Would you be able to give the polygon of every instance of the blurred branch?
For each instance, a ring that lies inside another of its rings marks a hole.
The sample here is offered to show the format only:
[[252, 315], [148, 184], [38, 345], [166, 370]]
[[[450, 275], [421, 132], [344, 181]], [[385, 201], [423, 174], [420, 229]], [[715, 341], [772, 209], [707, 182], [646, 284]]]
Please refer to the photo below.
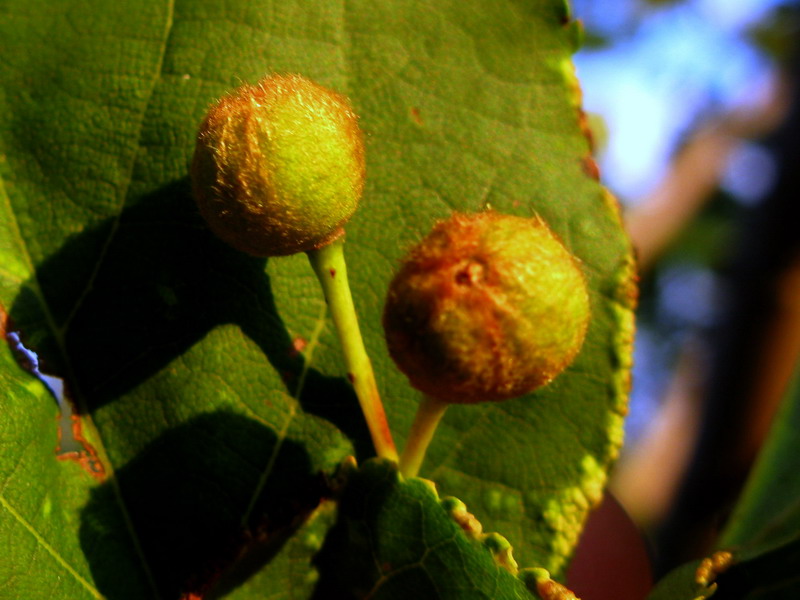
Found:
[[[624, 453], [615, 471], [610, 487], [635, 522], [647, 531], [661, 521], [668, 511], [692, 456], [692, 451], [700, 426], [699, 421], [704, 379], [704, 366], [699, 345], [690, 343], [684, 347], [673, 377], [659, 410], [635, 447]], [[657, 464], [657, 477], [653, 470]]]
[[626, 212], [625, 220], [627, 229], [637, 252], [640, 272], [647, 271], [677, 236], [696, 215], [718, 187], [720, 177], [731, 153], [743, 139], [759, 137], [774, 129], [785, 117], [789, 102], [786, 84], [777, 86], [769, 101], [756, 113], [732, 113], [700, 129], [676, 156], [668, 173], [654, 192]]
[[661, 567], [665, 569], [706, 552], [739, 492], [766, 434], [800, 351], [800, 207], [797, 202], [800, 192], [800, 175], [795, 166], [800, 151], [800, 104], [794, 81], [790, 108], [784, 122], [764, 144], [772, 150], [778, 166], [776, 185], [769, 195], [749, 211], [742, 225], [740, 239], [725, 275], [725, 309], [718, 326], [711, 336], [712, 361], [703, 401], [700, 433], [688, 471], [669, 515], [663, 524], [659, 541]]
[[725, 271], [725, 311], [716, 329], [709, 335], [710, 363], [704, 375], [693, 348], [685, 349], [659, 415], [642, 442], [618, 465], [613, 490], [640, 524], [661, 523], [656, 544], [660, 571], [704, 554], [711, 547], [727, 513], [735, 501], [767, 433], [800, 354], [800, 175], [795, 165], [800, 152], [800, 106], [797, 80], [787, 76], [777, 86], [770, 100], [759, 112], [730, 114], [700, 129], [677, 155], [666, 177], [653, 193], [628, 211], [625, 219], [644, 275], [715, 193], [730, 154], [744, 139], [763, 138], [778, 164], [776, 184], [770, 195], [748, 211], [740, 227], [740, 239]]

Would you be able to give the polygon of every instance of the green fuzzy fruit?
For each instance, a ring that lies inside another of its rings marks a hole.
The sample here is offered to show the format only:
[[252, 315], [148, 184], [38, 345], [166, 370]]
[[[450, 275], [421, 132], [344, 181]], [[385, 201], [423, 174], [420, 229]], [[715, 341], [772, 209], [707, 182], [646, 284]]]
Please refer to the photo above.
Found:
[[322, 247], [342, 234], [342, 227], [356, 209], [363, 189], [365, 172], [363, 139], [356, 117], [345, 98], [299, 75], [277, 76], [264, 78], [257, 85], [245, 85], [212, 106], [200, 128], [191, 169], [193, 191], [200, 212], [213, 232], [235, 248], [256, 256], [286, 255]]
[[523, 395], [551, 381], [573, 361], [583, 343], [591, 311], [585, 279], [577, 261], [541, 219], [502, 215], [491, 211], [472, 215], [456, 214], [435, 226], [430, 234], [410, 252], [391, 283], [382, 319], [390, 354], [415, 388], [438, 400], [450, 403], [498, 401]]

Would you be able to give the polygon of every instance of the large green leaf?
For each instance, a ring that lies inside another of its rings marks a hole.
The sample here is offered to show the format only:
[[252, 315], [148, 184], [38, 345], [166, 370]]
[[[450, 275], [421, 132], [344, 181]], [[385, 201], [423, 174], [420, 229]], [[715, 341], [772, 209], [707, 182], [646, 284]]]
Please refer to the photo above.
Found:
[[579, 92], [569, 59], [579, 34], [560, 0], [296, 2], [187, 0], [131, 2], [5, 0], [0, 12], [0, 298], [29, 346], [40, 352], [48, 371], [65, 377], [81, 416], [82, 434], [106, 472], [101, 481], [73, 461], [55, 460], [56, 405], [37, 382], [5, 359], [0, 368], [14, 399], [0, 415], [4, 451], [0, 457], [0, 537], [19, 541], [1, 557], [4, 592], [32, 599], [54, 596], [53, 580], [70, 587], [62, 597], [142, 598], [201, 588], [247, 549], [270, 565], [231, 595], [258, 598], [263, 590], [251, 584], [272, 571], [273, 597], [301, 597], [308, 585], [302, 568], [277, 571], [274, 564], [309, 565], [315, 547], [290, 536], [326, 493], [320, 475], [350, 453], [366, 459], [372, 452], [314, 276], [303, 255], [266, 261], [240, 255], [213, 238], [197, 215], [186, 180], [196, 129], [208, 103], [234, 86], [273, 71], [299, 72], [350, 96], [367, 137], [368, 180], [363, 205], [347, 229], [347, 252], [355, 299], [395, 437], [402, 444], [419, 398], [389, 360], [379, 327], [383, 294], [401, 253], [451, 210], [495, 210], [543, 217], [581, 260], [591, 289], [593, 317], [584, 349], [572, 367], [550, 386], [528, 397], [492, 406], [453, 407], [445, 417], [422, 471], [444, 493], [461, 497], [486, 526], [510, 539], [519, 563], [562, 571], [589, 507], [599, 500], [607, 468], [619, 449], [626, 394], [634, 292], [630, 252], [612, 200], [595, 180], [579, 109]]
[[[434, 490], [422, 479], [403, 480], [393, 462], [374, 458], [349, 476], [339, 503], [338, 518], [314, 562], [319, 569], [320, 577], [313, 598], [402, 600], [411, 597], [462, 600], [493, 600], [533, 598], [527, 591], [524, 583], [506, 568], [495, 563], [490, 547], [474, 536], [470, 538], [448, 514]], [[481, 533], [490, 541], [497, 539]]]

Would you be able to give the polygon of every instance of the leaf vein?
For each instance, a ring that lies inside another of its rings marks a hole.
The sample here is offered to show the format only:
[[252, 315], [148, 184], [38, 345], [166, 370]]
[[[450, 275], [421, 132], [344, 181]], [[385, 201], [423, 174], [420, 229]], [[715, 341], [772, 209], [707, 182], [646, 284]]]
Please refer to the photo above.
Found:
[[[242, 517], [241, 526], [245, 527], [272, 471], [290, 426], [297, 412], [298, 403], [294, 401], [281, 429], [277, 434], [276, 443], [251, 497], [249, 504]], [[314, 351], [324, 330], [327, 319], [327, 305], [323, 304], [321, 313], [309, 341], [302, 370], [299, 379], [297, 387], [294, 394], [294, 398], [299, 399], [303, 390], [307, 374], [313, 359]]]
[[[103, 244], [86, 285], [60, 328], [59, 333], [63, 336], [86, 298], [93, 288], [96, 279], [99, 273], [112, 242], [118, 231], [123, 211], [134, 175], [135, 166], [139, 157], [139, 152], [135, 150], [132, 155], [127, 171], [126, 184], [119, 194], [119, 207], [114, 217], [108, 234]], [[167, 4], [164, 30], [160, 52], [147, 100], [143, 105], [136, 135], [137, 140], [136, 149], [141, 148], [141, 140], [144, 129], [145, 119], [159, 80], [163, 74], [166, 54], [174, 23], [175, 5], [176, 0], [168, 0]]]
[[86, 589], [91, 593], [94, 598], [102, 599], [104, 597], [100, 593], [91, 583], [78, 573], [76, 569], [69, 564], [44, 538], [8, 501], [3, 495], [0, 495], [0, 503], [24, 529], [36, 539], [38, 546], [43, 549]]

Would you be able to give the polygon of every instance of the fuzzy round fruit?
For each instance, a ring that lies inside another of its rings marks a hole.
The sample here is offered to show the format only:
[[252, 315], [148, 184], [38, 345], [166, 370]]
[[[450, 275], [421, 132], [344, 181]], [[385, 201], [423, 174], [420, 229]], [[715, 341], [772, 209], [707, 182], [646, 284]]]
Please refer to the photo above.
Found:
[[580, 265], [541, 219], [503, 215], [492, 211], [469, 215], [457, 214], [435, 226], [430, 234], [410, 252], [391, 283], [382, 321], [390, 354], [414, 387], [434, 398], [449, 403], [499, 401], [523, 395], [549, 382], [572, 362], [583, 343], [590, 315], [587, 287]]
[[363, 139], [356, 116], [345, 98], [299, 75], [266, 77], [256, 85], [245, 85], [222, 99], [210, 109], [199, 130], [191, 171], [193, 191], [200, 212], [214, 233], [233, 247], [256, 256], [286, 255], [322, 247], [342, 234], [342, 227], [356, 209], [363, 189], [365, 169]]

